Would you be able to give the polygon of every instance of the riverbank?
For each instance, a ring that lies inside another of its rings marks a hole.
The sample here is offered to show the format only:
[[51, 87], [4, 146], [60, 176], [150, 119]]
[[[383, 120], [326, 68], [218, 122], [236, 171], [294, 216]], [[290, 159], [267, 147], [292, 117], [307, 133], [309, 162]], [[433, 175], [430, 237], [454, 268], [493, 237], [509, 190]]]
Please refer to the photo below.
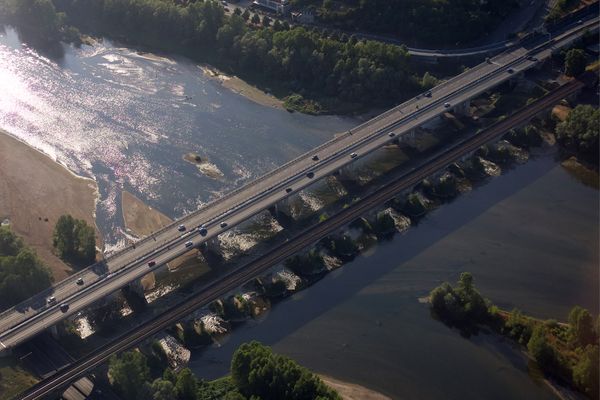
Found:
[[349, 383], [335, 379], [325, 375], [319, 375], [322, 381], [328, 386], [336, 391], [341, 396], [343, 400], [391, 400], [391, 398], [380, 393], [359, 385]]
[[[95, 181], [75, 175], [43, 153], [14, 138], [4, 131], [0, 130], [0, 201], [0, 221], [6, 221], [17, 235], [21, 236], [26, 244], [33, 248], [50, 269], [55, 281], [62, 280], [73, 272], [73, 268], [66, 264], [53, 254], [52, 235], [55, 223], [62, 214], [70, 214], [76, 218], [85, 220], [90, 226], [95, 226], [95, 213], [98, 189]], [[96, 228], [97, 246], [101, 246], [102, 240]]]
[[241, 79], [236, 76], [227, 75], [212, 66], [206, 65], [201, 65], [200, 67], [204, 74], [220, 83], [224, 87], [256, 103], [261, 105], [278, 109], [284, 109], [282, 100], [274, 96], [263, 91]]

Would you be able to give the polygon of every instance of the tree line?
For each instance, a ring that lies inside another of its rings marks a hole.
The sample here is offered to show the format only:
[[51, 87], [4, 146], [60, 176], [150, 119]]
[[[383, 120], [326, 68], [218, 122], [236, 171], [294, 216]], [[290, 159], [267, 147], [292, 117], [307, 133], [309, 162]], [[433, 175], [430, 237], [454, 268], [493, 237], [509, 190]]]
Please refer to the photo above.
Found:
[[[125, 40], [131, 43], [166, 51], [179, 52], [201, 61], [209, 62], [225, 70], [289, 98], [289, 105], [298, 109], [305, 108], [317, 112], [357, 109], [363, 106], [389, 106], [422, 90], [422, 78], [412, 70], [407, 48], [373, 41], [358, 40], [352, 36], [328, 35], [320, 31], [296, 27], [290, 28], [288, 24], [274, 23], [253, 24], [249, 13], [235, 13], [231, 16], [226, 16], [221, 5], [212, 0], [180, 3], [172, 1], [157, 0], [25, 0], [14, 4], [13, 20], [17, 23], [24, 21], [19, 15], [36, 14], [35, 20], [52, 20], [54, 28], [60, 31], [71, 31], [70, 26], [76, 26], [87, 32]], [[30, 3], [37, 4], [33, 8], [23, 6]], [[0, 2], [14, 2], [17, 0], [0, 0]], [[429, 75], [425, 81], [432, 81]]]
[[520, 3], [514, 0], [376, 0], [292, 0], [292, 4], [299, 8], [312, 9], [319, 22], [344, 30], [369, 32], [400, 36], [431, 45], [453, 45], [457, 43], [467, 43], [486, 35], [514, 10]]
[[268, 347], [255, 341], [241, 345], [234, 353], [231, 364], [231, 376], [210, 382], [197, 379], [187, 367], [176, 373], [168, 367], [160, 373], [160, 364], [164, 368], [166, 358], [159, 346], [152, 346], [152, 358], [159, 358], [160, 362], [150, 360], [140, 351], [129, 351], [110, 359], [108, 371], [109, 379], [114, 389], [124, 398], [131, 400], [243, 400], [247, 399], [256, 400], [280, 399], [293, 400], [340, 400], [339, 395], [323, 383], [318, 377], [289, 358], [276, 354]]

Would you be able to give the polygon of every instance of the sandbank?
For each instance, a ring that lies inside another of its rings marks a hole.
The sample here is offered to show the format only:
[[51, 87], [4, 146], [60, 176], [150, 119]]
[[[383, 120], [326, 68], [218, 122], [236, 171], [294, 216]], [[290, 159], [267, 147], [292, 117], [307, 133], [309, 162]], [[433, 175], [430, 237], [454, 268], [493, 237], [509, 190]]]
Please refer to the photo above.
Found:
[[219, 71], [213, 67], [202, 64], [201, 69], [206, 75], [218, 81], [222, 86], [235, 92], [258, 104], [279, 109], [284, 109], [283, 105], [283, 101], [265, 92], [235, 76], [226, 75]]
[[[7, 219], [13, 231], [23, 238], [24, 242], [35, 250], [39, 256], [51, 270], [55, 281], [63, 280], [74, 270], [53, 254], [52, 233], [56, 222], [61, 215], [70, 214], [77, 219], [84, 219], [90, 226], [95, 226], [95, 211], [98, 192], [96, 182], [90, 179], [77, 176], [41, 152], [0, 130], [0, 222]], [[96, 228], [98, 239], [100, 236]]]
[[324, 383], [339, 393], [343, 400], [391, 400], [391, 398], [380, 393], [356, 384], [349, 383], [342, 381], [323, 375], [319, 375]]

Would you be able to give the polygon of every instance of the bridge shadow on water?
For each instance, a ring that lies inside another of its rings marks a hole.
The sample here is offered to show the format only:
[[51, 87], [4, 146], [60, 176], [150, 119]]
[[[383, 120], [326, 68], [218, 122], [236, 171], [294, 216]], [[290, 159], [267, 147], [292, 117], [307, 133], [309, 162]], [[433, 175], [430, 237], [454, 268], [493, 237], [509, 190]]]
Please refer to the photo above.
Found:
[[[493, 178], [474, 188], [472, 192], [465, 194], [433, 211], [417, 225], [412, 227], [404, 234], [396, 234], [392, 240], [380, 242], [374, 251], [368, 251], [351, 262], [332, 272], [310, 287], [274, 305], [261, 321], [249, 321], [236, 328], [219, 346], [193, 352], [190, 368], [200, 377], [207, 379], [213, 379], [227, 374], [232, 354], [240, 344], [253, 340], [257, 340], [267, 345], [273, 345], [333, 308], [351, 298], [386, 274], [416, 257], [441, 240], [468, 224], [499, 203], [530, 185], [550, 172], [557, 164], [552, 156], [545, 155], [537, 159], [533, 158], [524, 165], [505, 168], [505, 172], [499, 177]], [[516, 368], [524, 369], [523, 361], [515, 359], [514, 355], [504, 351], [504, 355]], [[463, 266], [449, 265], [449, 275], [460, 271]], [[488, 341], [479, 337], [475, 342]], [[426, 296], [429, 291], [425, 291], [419, 296]]]

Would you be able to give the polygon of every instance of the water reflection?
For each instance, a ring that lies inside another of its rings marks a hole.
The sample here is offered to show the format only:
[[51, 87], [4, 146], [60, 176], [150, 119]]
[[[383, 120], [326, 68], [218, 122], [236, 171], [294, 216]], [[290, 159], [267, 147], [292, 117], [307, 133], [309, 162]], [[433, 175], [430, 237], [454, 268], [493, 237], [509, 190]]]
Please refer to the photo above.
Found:
[[[23, 45], [14, 30], [8, 29], [0, 36], [0, 89], [3, 93], [0, 103], [0, 127], [46, 153], [79, 174], [95, 178], [99, 184], [101, 199], [98, 208], [98, 221], [108, 243], [113, 243], [120, 237], [116, 232], [121, 223], [120, 210], [120, 189], [125, 188], [173, 218], [177, 217], [265, 172], [332, 137], [335, 132], [343, 131], [356, 124], [352, 120], [335, 117], [311, 117], [260, 106], [226, 89], [203, 75], [199, 66], [183, 58], [173, 58], [138, 52], [117, 46], [108, 41], [76, 49], [65, 45], [65, 56], [59, 61], [52, 60]], [[181, 158], [188, 152], [194, 152], [208, 159], [225, 174], [224, 179], [212, 179]]]

